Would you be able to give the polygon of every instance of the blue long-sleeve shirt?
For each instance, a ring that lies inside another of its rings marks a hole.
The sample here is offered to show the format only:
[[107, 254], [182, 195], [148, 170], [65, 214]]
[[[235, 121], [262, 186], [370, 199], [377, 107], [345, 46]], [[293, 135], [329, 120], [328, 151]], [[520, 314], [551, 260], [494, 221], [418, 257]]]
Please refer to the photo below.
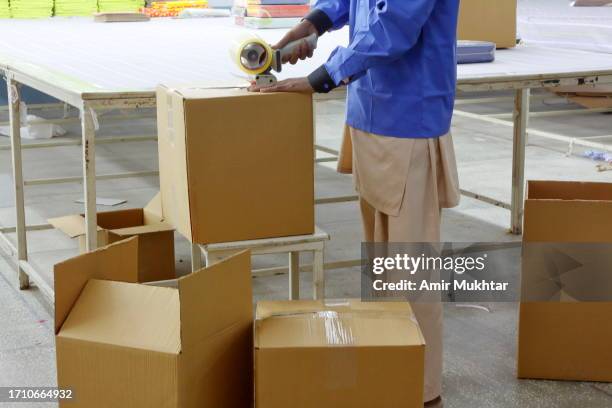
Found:
[[344, 83], [348, 83], [347, 115], [346, 120], [348, 125], [360, 130], [380, 135], [407, 138], [425, 138], [441, 136], [449, 132], [454, 102], [456, 83], [456, 34], [459, 0], [317, 0], [312, 11], [306, 18], [314, 24], [320, 34], [329, 30], [339, 29], [348, 23], [350, 27], [350, 41], [347, 47], [336, 47], [326, 63], [308, 77], [316, 92], [325, 92]]

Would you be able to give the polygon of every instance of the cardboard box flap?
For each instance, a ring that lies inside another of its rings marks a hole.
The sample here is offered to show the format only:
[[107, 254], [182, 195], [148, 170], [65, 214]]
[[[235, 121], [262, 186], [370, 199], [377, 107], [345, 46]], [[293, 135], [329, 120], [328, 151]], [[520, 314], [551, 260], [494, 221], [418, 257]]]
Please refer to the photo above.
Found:
[[[48, 222], [55, 228], [60, 230], [70, 237], [70, 238], [74, 238], [86, 234], [85, 220], [83, 216], [76, 214], [77, 215], [72, 215], [48, 219]], [[98, 225], [97, 229], [98, 231], [103, 230]]]
[[424, 346], [423, 337], [409, 304], [396, 302], [363, 302], [351, 300], [334, 302], [324, 301], [297, 301], [259, 302], [257, 306], [255, 348], [310, 347], [347, 346]]
[[93, 279], [89, 280], [58, 333], [60, 337], [165, 353], [178, 354], [180, 349], [179, 293], [176, 289], [143, 285], [132, 283], [106, 281]]
[[612, 183], [596, 182], [560, 181], [550, 181], [528, 180], [527, 195], [528, 200], [566, 200], [607, 201], [612, 201]]
[[209, 99], [214, 98], [225, 98], [234, 96], [257, 95], [257, 94], [248, 93], [244, 84], [244, 82], [229, 83], [224, 86], [206, 86], [206, 84], [200, 85], [179, 85], [174, 87], [170, 87], [163, 85], [159, 85], [166, 88], [171, 92], [175, 93], [186, 99], [200, 99], [205, 98]]
[[251, 324], [253, 315], [251, 279], [251, 260], [249, 251], [243, 251], [218, 263], [192, 274], [183, 277], [178, 280], [180, 299], [181, 336], [183, 348], [199, 343], [203, 339], [214, 335], [236, 324]]
[[174, 228], [170, 225], [163, 223], [157, 223], [155, 224], [145, 225], [118, 229], [114, 229], [110, 232], [119, 236], [131, 236], [141, 234], [153, 233], [160, 232], [170, 231], [174, 231]]
[[55, 332], [58, 332], [87, 282], [91, 279], [103, 279], [117, 281], [138, 282], [138, 238], [134, 237], [73, 258], [54, 265], [55, 318]]
[[159, 212], [162, 216], [164, 221], [174, 226], [176, 230], [192, 242], [189, 208], [187, 204], [189, 200], [189, 194], [185, 147], [184, 111], [183, 98], [169, 87], [159, 85], [156, 94], [157, 99], [158, 141], [160, 176], [160, 197], [158, 201], [154, 198], [149, 208], [151, 214], [155, 211], [158, 203], [162, 206]]
[[528, 181], [527, 190], [527, 198], [525, 202], [523, 238], [523, 242], [611, 242], [610, 225], [609, 221], [612, 217], [612, 183], [604, 183], [600, 182]]

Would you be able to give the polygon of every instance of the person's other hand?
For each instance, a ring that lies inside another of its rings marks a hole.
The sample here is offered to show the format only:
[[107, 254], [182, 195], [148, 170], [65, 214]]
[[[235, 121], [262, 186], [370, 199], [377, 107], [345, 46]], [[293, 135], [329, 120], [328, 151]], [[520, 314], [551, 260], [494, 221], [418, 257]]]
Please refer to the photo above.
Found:
[[[273, 49], [278, 49], [282, 48], [291, 42], [303, 39], [314, 33], [318, 33], [315, 27], [309, 20], [303, 20], [295, 26], [288, 32], [285, 35], [279, 42], [272, 46]], [[315, 49], [309, 45], [307, 41], [301, 41], [298, 46], [296, 46], [291, 54], [283, 56], [282, 63], [290, 62], [292, 65], [297, 63], [297, 61], [312, 57]]]
[[273, 85], [269, 85], [259, 86], [252, 82], [248, 90], [252, 92], [260, 92], [264, 93], [271, 92], [292, 92], [309, 93], [313, 93], [314, 91], [306, 77], [300, 78], [293, 78], [280, 81]]

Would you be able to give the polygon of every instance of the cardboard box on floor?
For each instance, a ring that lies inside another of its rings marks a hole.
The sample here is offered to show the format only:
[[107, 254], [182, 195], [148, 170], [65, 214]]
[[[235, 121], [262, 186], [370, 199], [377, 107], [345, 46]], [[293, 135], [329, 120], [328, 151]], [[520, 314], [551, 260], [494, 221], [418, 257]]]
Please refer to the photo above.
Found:
[[612, 108], [612, 96], [603, 97], [603, 96], [598, 97], [584, 96], [568, 96], [568, 99], [588, 109], [605, 109]]
[[458, 27], [458, 40], [490, 41], [496, 44], [497, 48], [511, 48], [516, 45], [517, 33], [517, 0], [461, 0]]
[[74, 401], [65, 400], [59, 406], [96, 408], [121, 407], [142, 408], [161, 407], [213, 407], [244, 408], [252, 405], [252, 300], [250, 254], [244, 252], [207, 268], [174, 281], [176, 288], [123, 282], [137, 274], [139, 237], [134, 237], [55, 265], [55, 321], [58, 385], [62, 388], [73, 390]]
[[550, 91], [560, 95], [565, 96], [574, 102], [582, 106], [590, 109], [605, 108], [612, 108], [612, 85], [604, 84], [596, 84], [594, 85], [562, 86], [553, 88]]
[[[530, 295], [534, 290], [550, 292], [550, 284], [558, 283], [555, 277], [547, 275], [547, 264], [541, 260], [543, 255], [537, 247], [538, 243], [559, 243], [554, 249], [556, 255], [561, 255], [565, 262], [572, 260], [575, 273], [599, 271], [596, 275], [604, 277], [604, 287], [612, 288], [609, 259], [612, 255], [592, 252], [597, 244], [612, 243], [612, 183], [593, 183], [550, 181], [529, 181], [524, 216], [522, 291], [523, 300], [536, 298]], [[570, 290], [585, 289], [583, 276], [563, 276], [559, 277], [564, 286], [558, 295], [559, 301], [524, 301], [520, 303], [518, 351], [518, 378], [526, 378], [595, 381], [612, 381], [612, 302], [572, 301]], [[591, 243], [588, 248], [579, 246], [570, 253], [563, 253], [563, 246], [576, 248], [576, 243]], [[570, 284], [575, 281], [582, 288], [575, 288]], [[602, 285], [594, 281], [587, 281], [591, 285]], [[538, 288], [532, 286], [545, 284], [549, 286]], [[596, 267], [601, 262], [601, 268]]]
[[157, 105], [160, 181], [164, 218], [191, 242], [202, 244], [310, 234], [314, 233], [314, 163], [313, 108], [311, 96], [297, 93], [250, 93], [243, 89], [172, 88], [160, 85], [157, 90]]
[[328, 408], [353, 408], [362, 407], [395, 408], [399, 407], [414, 408], [423, 408], [424, 356], [424, 339], [408, 303], [386, 302], [382, 303], [351, 301], [344, 302], [304, 301], [275, 301], [259, 302], [257, 306], [255, 326], [255, 407], [260, 408]]
[[[134, 236], [140, 237], [138, 263], [138, 275], [133, 282], [144, 282], [171, 279], [175, 278], [174, 228], [168, 224], [163, 222], [161, 215], [161, 197], [159, 193], [145, 208], [102, 212], [97, 213], [97, 241], [99, 247]], [[79, 248], [81, 253], [86, 253], [85, 236], [86, 231], [84, 215], [75, 214], [63, 217], [48, 219], [49, 223], [70, 237], [79, 239]]]

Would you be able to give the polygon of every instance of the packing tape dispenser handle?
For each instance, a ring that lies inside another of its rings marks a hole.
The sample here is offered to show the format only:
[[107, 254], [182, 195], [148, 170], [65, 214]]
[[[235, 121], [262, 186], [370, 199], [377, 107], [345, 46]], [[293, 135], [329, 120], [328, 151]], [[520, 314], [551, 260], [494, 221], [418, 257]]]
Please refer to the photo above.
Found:
[[315, 33], [313, 33], [308, 36], [291, 42], [286, 45], [281, 49], [279, 50], [280, 54], [280, 61], [283, 61], [285, 57], [291, 55], [298, 46], [304, 41], [314, 50], [317, 46], [318, 39], [318, 35]]

